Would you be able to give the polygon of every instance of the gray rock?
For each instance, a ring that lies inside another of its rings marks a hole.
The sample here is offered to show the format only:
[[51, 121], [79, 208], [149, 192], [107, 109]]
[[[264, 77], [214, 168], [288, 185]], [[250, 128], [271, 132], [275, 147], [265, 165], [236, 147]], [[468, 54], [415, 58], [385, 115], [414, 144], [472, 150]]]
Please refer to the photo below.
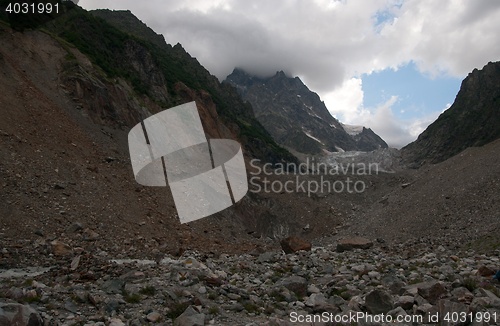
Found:
[[353, 237], [349, 238], [345, 238], [338, 241], [336, 250], [339, 252], [350, 251], [348, 250], [359, 249], [368, 249], [372, 247], [373, 246], [373, 242], [368, 239], [361, 237]]
[[150, 322], [156, 322], [160, 320], [161, 318], [161, 314], [155, 311], [154, 311], [150, 313], [146, 316], [146, 319]]
[[320, 293], [313, 293], [307, 299], [306, 298], [305, 305], [310, 307], [314, 307], [318, 306], [322, 304], [324, 305], [327, 304], [327, 301], [324, 295]]
[[260, 254], [258, 258], [258, 262], [262, 263], [269, 262], [274, 262], [275, 260], [275, 253], [271, 252], [267, 252]]
[[112, 318], [109, 323], [109, 326], [125, 326], [125, 323], [121, 320], [117, 318]]
[[102, 290], [108, 294], [120, 294], [123, 292], [125, 285], [125, 281], [121, 279], [113, 279], [106, 281], [101, 287]]
[[463, 302], [470, 302], [473, 300], [474, 296], [467, 288], [461, 287], [457, 287], [459, 288], [456, 288], [451, 291], [451, 295], [453, 296], [456, 301]]
[[337, 295], [333, 295], [335, 296], [331, 296], [328, 300], [331, 304], [335, 305], [341, 307], [339, 306], [347, 305], [347, 302], [341, 297]]
[[28, 305], [23, 305], [16, 303], [0, 303], [0, 325], [5, 326], [9, 325], [22, 326], [43, 326], [43, 321], [41, 317], [36, 310]]
[[80, 263], [81, 255], [79, 255], [74, 258], [73, 259], [70, 266], [70, 270], [75, 271], [78, 267]]
[[353, 296], [350, 300], [347, 306], [349, 311], [350, 310], [356, 311], [360, 311], [363, 309], [361, 309], [364, 302], [360, 296]]
[[401, 296], [397, 301], [397, 305], [405, 310], [413, 309], [412, 308], [415, 300], [413, 296]]
[[394, 308], [392, 296], [387, 292], [380, 289], [376, 289], [367, 294], [365, 301], [365, 306], [370, 313], [375, 314], [380, 314], [388, 312]]
[[77, 232], [83, 230], [83, 225], [81, 223], [77, 222], [73, 223], [68, 229], [68, 232], [72, 233], [76, 233]]
[[[397, 320], [395, 319], [399, 317], [397, 316], [408, 316], [408, 314], [402, 307], [398, 307], [388, 312], [387, 315], [389, 315], [393, 317], [393, 320]], [[401, 322], [396, 325], [401, 326], [410, 326], [414, 325], [411, 323], [407, 323]]]
[[311, 294], [314, 293], [319, 293], [321, 292], [319, 288], [314, 284], [310, 284], [307, 289], [307, 292]]
[[[464, 304], [450, 301], [451, 300], [439, 300], [438, 307], [439, 315], [441, 319], [441, 325], [446, 326], [451, 325], [455, 326], [464, 325], [468, 325], [473, 321], [469, 319], [467, 315], [470, 311], [468, 306]], [[443, 320], [444, 316], [449, 316], [454, 313], [458, 314], [466, 317], [464, 321], [458, 320], [456, 322]]]
[[439, 282], [435, 281], [428, 281], [430, 282], [425, 282], [417, 284], [416, 287], [418, 290], [418, 294], [425, 298], [428, 302], [432, 304], [436, 304], [438, 300], [439, 300], [441, 296], [447, 293], [447, 291], [443, 284]]
[[234, 303], [225, 307], [225, 309], [230, 311], [239, 312], [243, 311], [245, 309], [243, 305], [241, 303], [235, 302], [237, 303]]
[[402, 291], [405, 284], [400, 278], [393, 274], [389, 274], [382, 277], [382, 283], [386, 288], [390, 290], [392, 294], [396, 294], [400, 295], [401, 293], [405, 291]]
[[173, 324], [175, 326], [203, 326], [205, 323], [205, 316], [204, 314], [197, 311], [193, 306], [189, 306], [180, 316], [176, 318]]
[[112, 299], [114, 300], [110, 300], [106, 303], [104, 308], [107, 313], [111, 314], [119, 310], [120, 303], [116, 300]]
[[483, 288], [479, 288], [478, 291], [480, 295], [480, 296], [487, 297], [492, 300], [495, 301], [500, 300], [495, 294], [490, 291]]
[[387, 315], [394, 316], [392, 317], [402, 316], [406, 316], [408, 315], [406, 311], [401, 307], [398, 307], [388, 312]]
[[284, 287], [293, 292], [299, 297], [305, 297], [307, 294], [307, 289], [308, 283], [306, 279], [302, 277], [294, 275], [293, 276], [287, 277], [280, 280], [276, 283], [276, 286], [280, 286]]
[[428, 315], [433, 308], [434, 306], [428, 303], [425, 303], [425, 304], [417, 306], [417, 307], [414, 312], [417, 314], [422, 315]]

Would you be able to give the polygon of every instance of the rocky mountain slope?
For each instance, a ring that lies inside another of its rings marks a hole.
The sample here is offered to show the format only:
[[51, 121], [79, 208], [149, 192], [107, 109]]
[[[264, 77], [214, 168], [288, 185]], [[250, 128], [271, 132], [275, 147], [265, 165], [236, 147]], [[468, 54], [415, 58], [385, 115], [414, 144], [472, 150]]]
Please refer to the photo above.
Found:
[[317, 94], [309, 90], [298, 77], [292, 78], [286, 76], [284, 72], [278, 72], [272, 77], [263, 79], [252, 76], [239, 69], [235, 69], [226, 79], [226, 82], [236, 87], [238, 91], [244, 99], [252, 104], [257, 118], [278, 143], [301, 153], [316, 154], [326, 150], [330, 152], [359, 150], [360, 151], [369, 151], [381, 148], [387, 148], [387, 144], [370, 129], [362, 128], [358, 130], [349, 129], [347, 133], [343, 125], [331, 115]]
[[392, 189], [386, 193], [367, 209], [343, 222], [351, 225], [351, 230], [371, 238], [380, 238], [390, 242], [401, 242], [408, 238], [433, 239], [442, 239], [443, 243], [458, 247], [465, 247], [489, 251], [500, 248], [500, 203], [499, 199], [500, 187], [500, 139], [481, 147], [472, 147], [445, 161], [434, 165], [427, 165], [413, 172], [407, 171], [404, 179]]
[[[226, 85], [221, 85], [196, 59], [191, 57], [179, 44], [172, 46], [166, 43], [161, 36], [156, 34], [129, 12], [96, 11], [91, 14], [79, 8], [75, 9], [45, 26], [51, 32], [74, 45], [96, 65], [103, 70], [107, 77], [124, 79], [131, 84], [134, 92], [133, 97], [146, 97], [147, 99], [142, 108], [132, 108], [132, 112], [146, 109], [157, 111], [194, 100], [204, 107], [200, 112], [208, 137], [219, 138], [224, 135], [239, 139], [246, 150], [246, 154], [266, 161], [277, 162], [283, 160], [294, 160], [293, 156], [278, 146], [255, 118], [251, 108], [243, 102], [235, 91]], [[122, 115], [107, 120], [118, 121], [130, 126], [130, 119], [124, 121]], [[103, 111], [119, 112], [120, 107], [102, 109], [102, 105], [99, 105]], [[148, 116], [147, 112], [142, 112], [141, 117]], [[134, 122], [139, 120], [135, 117], [131, 117]], [[109, 21], [104, 20], [99, 16], [106, 17]], [[156, 110], [148, 107], [150, 103]]]
[[469, 147], [484, 145], [500, 137], [500, 62], [489, 63], [480, 70], [476, 69], [467, 76], [462, 83], [460, 90], [452, 106], [447, 110], [420, 135], [416, 141], [402, 149], [406, 157], [406, 161], [421, 164], [425, 162], [432, 163], [441, 162], [459, 153]]
[[[106, 248], [106, 252], [122, 252], [124, 240], [129, 256], [155, 256], [159, 251], [177, 253], [188, 248], [230, 252], [265, 246], [290, 233], [300, 233], [306, 224], [311, 224], [306, 236], [313, 239], [338, 225], [339, 219], [334, 216], [325, 223], [322, 215], [344, 214], [351, 209], [348, 201], [331, 210], [329, 199], [318, 208], [317, 198], [300, 192], [284, 196], [280, 193], [250, 193], [237, 205], [210, 218], [186, 225], [179, 225], [172, 196], [168, 188], [142, 187], [135, 183], [131, 169], [127, 141], [129, 128], [145, 118], [170, 106], [196, 100], [207, 137], [237, 139], [243, 144], [246, 160], [258, 159], [262, 162], [293, 162], [294, 157], [277, 145], [253, 116], [252, 108], [243, 102], [231, 86], [220, 83], [179, 46], [162, 45], [166, 52], [79, 9], [70, 16], [57, 19], [43, 30], [16, 32], [0, 21], [0, 132], [0, 172], [2, 180], [0, 196], [1, 244], [5, 248], [18, 245], [15, 239], [26, 241], [61, 241], [72, 247]], [[76, 223], [86, 231], [76, 237], [67, 232]], [[29, 254], [19, 253], [16, 264], [30, 263]], [[311, 221], [303, 222], [313, 211], [315, 216]], [[261, 241], [260, 237], [274, 241]], [[339, 201], [332, 197], [331, 202]]]

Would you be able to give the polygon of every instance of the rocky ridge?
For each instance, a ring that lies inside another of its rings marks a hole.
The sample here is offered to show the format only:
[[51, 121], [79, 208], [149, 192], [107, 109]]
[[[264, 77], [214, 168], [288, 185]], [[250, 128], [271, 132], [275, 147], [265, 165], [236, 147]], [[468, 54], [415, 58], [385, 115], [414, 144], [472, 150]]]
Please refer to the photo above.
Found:
[[405, 160], [417, 167], [425, 163], [439, 163], [459, 153], [469, 147], [481, 146], [500, 138], [500, 62], [490, 62], [480, 70], [475, 69], [463, 80], [460, 89], [452, 106], [441, 114], [436, 121], [429, 125], [425, 131], [419, 135], [418, 139], [403, 148], [402, 152], [405, 156]]

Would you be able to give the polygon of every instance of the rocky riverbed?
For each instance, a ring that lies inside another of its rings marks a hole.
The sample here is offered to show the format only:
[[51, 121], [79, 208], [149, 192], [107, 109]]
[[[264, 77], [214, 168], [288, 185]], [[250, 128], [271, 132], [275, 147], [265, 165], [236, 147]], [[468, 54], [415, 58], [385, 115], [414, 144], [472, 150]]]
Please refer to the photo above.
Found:
[[[187, 326], [204, 325], [335, 325], [337, 321], [348, 321], [340, 324], [377, 325], [389, 325], [388, 318], [408, 321], [397, 323], [401, 325], [435, 324], [431, 316], [440, 316], [443, 325], [500, 325], [500, 283], [492, 277], [500, 265], [498, 251], [489, 255], [477, 254], [473, 251], [456, 251], [436, 244], [413, 241], [390, 247], [382, 243], [376, 243], [367, 249], [338, 250], [337, 242], [287, 254], [280, 250], [236, 255], [203, 253], [187, 251], [179, 257], [168, 256], [155, 260], [115, 260], [104, 252], [73, 251], [69, 256], [55, 250], [52, 243], [50, 266], [42, 263], [36, 268], [0, 270], [0, 325], [146, 325], [150, 324]], [[15, 253], [4, 250], [2, 254], [4, 258]], [[384, 314], [385, 320], [368, 319]], [[449, 322], [444, 321], [445, 315], [450, 317]]]

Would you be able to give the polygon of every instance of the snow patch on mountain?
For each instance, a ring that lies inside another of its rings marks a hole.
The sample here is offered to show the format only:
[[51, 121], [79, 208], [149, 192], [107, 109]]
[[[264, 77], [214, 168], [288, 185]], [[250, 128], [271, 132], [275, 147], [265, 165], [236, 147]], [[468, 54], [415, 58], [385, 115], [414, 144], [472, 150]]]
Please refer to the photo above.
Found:
[[305, 131], [303, 131], [305, 135], [323, 145], [325, 144], [320, 140], [317, 138], [313, 136], [309, 133]]
[[345, 124], [341, 124], [344, 129], [349, 135], [354, 136], [360, 134], [363, 130], [364, 127], [363, 126], [349, 125]]

